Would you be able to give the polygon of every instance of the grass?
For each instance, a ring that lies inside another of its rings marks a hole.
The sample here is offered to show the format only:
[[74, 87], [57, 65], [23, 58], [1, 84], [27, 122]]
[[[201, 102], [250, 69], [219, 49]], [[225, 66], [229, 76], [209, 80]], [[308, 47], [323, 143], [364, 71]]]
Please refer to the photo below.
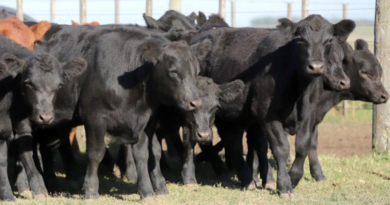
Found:
[[[272, 204], [276, 203], [281, 204], [390, 204], [390, 181], [368, 172], [372, 171], [390, 175], [390, 155], [377, 155], [373, 154], [361, 158], [355, 157], [341, 158], [337, 158], [333, 156], [320, 156], [320, 160], [328, 180], [323, 182], [315, 182], [310, 175], [307, 162], [305, 166], [306, 171], [303, 178], [298, 186], [295, 190], [295, 198], [292, 200], [281, 200], [274, 191], [260, 189], [252, 191], [242, 191], [236, 178], [232, 176], [231, 180], [222, 184], [213, 173], [209, 164], [205, 163], [197, 166], [197, 176], [199, 185], [194, 187], [187, 187], [180, 184], [180, 169], [172, 170], [165, 174], [168, 181], [167, 185], [171, 195], [167, 197], [159, 197], [150, 201], [153, 204], [234, 204]], [[64, 193], [60, 193], [43, 200], [38, 200], [17, 198], [16, 203], [3, 203], [6, 204], [68, 204], [72, 205], [81, 204], [92, 204], [96, 205], [105, 204], [137, 204], [146, 203], [140, 201], [139, 197], [136, 193], [136, 185], [113, 177], [106, 177], [100, 177], [100, 183], [101, 195], [98, 200], [83, 200], [81, 194], [71, 195]]]

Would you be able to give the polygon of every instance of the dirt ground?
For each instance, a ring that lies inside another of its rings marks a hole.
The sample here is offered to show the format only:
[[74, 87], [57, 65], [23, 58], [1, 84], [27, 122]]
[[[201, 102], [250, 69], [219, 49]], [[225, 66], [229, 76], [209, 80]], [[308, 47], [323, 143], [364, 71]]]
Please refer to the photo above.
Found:
[[[319, 143], [318, 150], [319, 154], [332, 155], [338, 157], [355, 156], [353, 155], [361, 156], [365, 155], [371, 151], [372, 124], [338, 124], [322, 123], [319, 127]], [[83, 144], [85, 141], [85, 134], [80, 126], [78, 130], [78, 141]], [[291, 154], [293, 154], [295, 150], [294, 146], [295, 140], [295, 136], [289, 136], [289, 140], [291, 145]], [[214, 130], [214, 137], [213, 144], [219, 143], [220, 139], [215, 128]], [[243, 140], [244, 148], [244, 152], [247, 153], [246, 142], [245, 136]], [[196, 154], [200, 152], [198, 145], [195, 149]], [[165, 144], [163, 140], [163, 150], [168, 150]]]
[[[363, 156], [371, 151], [372, 139], [372, 124], [360, 124], [356, 125], [352, 124], [338, 124], [322, 123], [319, 127], [319, 141], [318, 150], [319, 154], [332, 155], [338, 157], [355, 156]], [[291, 154], [294, 154], [295, 149], [294, 146], [295, 140], [295, 136], [289, 136]], [[213, 144], [219, 143], [220, 139], [215, 128], [214, 130], [214, 137]], [[244, 153], [248, 152], [247, 151], [246, 142], [245, 136], [243, 140], [244, 148]], [[195, 149], [196, 154], [200, 152], [198, 145]], [[163, 149], [166, 150], [166, 146], [167, 145], [163, 144]]]

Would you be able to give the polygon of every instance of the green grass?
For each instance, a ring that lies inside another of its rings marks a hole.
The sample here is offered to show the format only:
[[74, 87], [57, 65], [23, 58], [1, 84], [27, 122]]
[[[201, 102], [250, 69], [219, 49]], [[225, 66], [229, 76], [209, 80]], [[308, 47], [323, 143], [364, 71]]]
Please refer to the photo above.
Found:
[[[211, 171], [210, 165], [206, 163], [197, 166], [197, 174], [199, 185], [195, 187], [186, 187], [180, 184], [180, 174], [179, 170], [173, 170], [168, 173], [166, 177], [170, 194], [168, 197], [158, 197], [150, 202], [154, 204], [234, 204], [347, 204], [390, 204], [390, 181], [368, 172], [374, 171], [390, 175], [390, 155], [376, 155], [372, 154], [361, 158], [355, 157], [341, 158], [337, 158], [333, 156], [320, 156], [320, 160], [328, 180], [323, 182], [315, 182], [310, 175], [307, 162], [305, 166], [306, 171], [303, 178], [298, 186], [295, 190], [295, 198], [292, 200], [282, 200], [272, 191], [260, 189], [252, 191], [241, 191], [237, 179], [233, 177], [231, 181], [222, 184]], [[96, 205], [105, 204], [138, 204], [142, 203], [136, 193], [136, 185], [111, 177], [101, 177], [100, 180], [101, 197], [97, 200], [83, 200], [81, 195], [69, 195], [65, 193], [61, 193], [44, 200], [40, 200], [24, 199], [18, 198], [16, 202], [8, 204], [68, 204], [72, 205], [81, 204], [92, 204]]]

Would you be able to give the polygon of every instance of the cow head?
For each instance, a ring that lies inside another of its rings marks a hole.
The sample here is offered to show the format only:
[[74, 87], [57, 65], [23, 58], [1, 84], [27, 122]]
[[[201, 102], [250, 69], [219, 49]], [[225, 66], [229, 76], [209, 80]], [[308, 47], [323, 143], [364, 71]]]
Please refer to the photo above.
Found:
[[338, 41], [340, 43], [345, 42], [349, 35], [355, 27], [355, 23], [350, 20], [343, 20], [338, 23], [333, 25], [319, 15], [311, 15], [297, 23], [294, 23], [288, 19], [280, 19], [278, 29], [284, 34], [287, 39], [290, 39], [291, 51], [290, 49], [291, 54], [289, 55], [299, 66], [303, 68], [302, 72], [312, 76], [317, 76], [326, 72], [326, 54], [325, 56], [326, 47], [334, 41]]
[[210, 51], [210, 46], [211, 42], [208, 40], [192, 46], [190, 47], [187, 43], [182, 41], [174, 42], [170, 42], [162, 46], [153, 39], [149, 39], [139, 47], [143, 60], [153, 65], [153, 71], [149, 77], [148, 82], [148, 88], [152, 97], [157, 98], [157, 101], [167, 105], [175, 105], [186, 111], [191, 111], [199, 108], [203, 102], [199, 99], [198, 90], [196, 86], [196, 77], [200, 71], [198, 59], [202, 59], [205, 53]]
[[353, 95], [355, 100], [359, 100], [371, 102], [377, 104], [386, 103], [389, 97], [388, 93], [384, 87], [381, 81], [382, 73], [382, 68], [380, 64], [373, 54], [369, 51], [367, 42], [363, 40], [359, 39], [355, 43], [355, 49], [352, 54], [352, 56], [346, 56], [344, 61], [346, 69], [347, 74], [351, 79], [351, 87], [349, 91]]
[[78, 58], [61, 64], [53, 56], [45, 54], [41, 54], [27, 58], [26, 60], [22, 60], [11, 54], [3, 54], [3, 60], [14, 76], [20, 74], [21, 92], [25, 99], [26, 105], [30, 107], [32, 111], [31, 118], [33, 122], [40, 124], [50, 124], [54, 119], [54, 104], [56, 96], [56, 92], [61, 88], [62, 84], [74, 77], [83, 73], [86, 69], [87, 64], [85, 60]]
[[178, 12], [173, 10], [169, 10], [161, 17], [157, 20], [144, 14], [143, 13], [143, 17], [148, 28], [159, 30], [166, 32], [167, 32], [171, 29], [173, 25], [173, 21], [180, 21], [183, 26], [188, 30], [196, 30], [196, 26], [192, 19]]
[[339, 43], [335, 41], [326, 46], [325, 53], [325, 60], [326, 58], [325, 64], [326, 68], [327, 68], [323, 76], [324, 87], [329, 89], [338, 91], [345, 90], [350, 88], [350, 80], [346, 74], [345, 73], [343, 67], [344, 51], [342, 47]]
[[243, 92], [244, 87], [244, 83], [240, 80], [235, 80], [235, 81], [219, 85], [215, 84], [212, 79], [205, 77], [200, 77], [200, 75], [197, 79], [197, 86], [199, 90], [200, 99], [202, 100], [202, 107], [192, 112], [186, 112], [186, 122], [189, 129], [192, 140], [201, 143], [211, 142], [213, 138], [212, 126], [214, 125], [215, 115], [218, 109], [225, 105], [230, 103], [239, 97]]
[[20, 45], [31, 50], [33, 50], [34, 46], [34, 43], [41, 40], [46, 32], [48, 31], [51, 26], [51, 24], [50, 23], [46, 21], [42, 21], [33, 26], [29, 28], [21, 21], [14, 16], [13, 16], [3, 20], [0, 20], [0, 33], [15, 43]]

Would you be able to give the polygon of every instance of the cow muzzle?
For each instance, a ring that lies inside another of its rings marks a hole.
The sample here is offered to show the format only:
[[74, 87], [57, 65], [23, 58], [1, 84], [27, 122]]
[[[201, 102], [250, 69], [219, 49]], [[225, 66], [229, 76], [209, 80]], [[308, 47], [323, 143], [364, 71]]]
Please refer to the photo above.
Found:
[[202, 103], [202, 100], [200, 99], [194, 99], [196, 100], [192, 100], [188, 102], [188, 106], [186, 107], [188, 107], [188, 111], [192, 111], [197, 109], [201, 107]]
[[310, 62], [307, 68], [308, 73], [311, 75], [322, 75], [324, 73], [324, 69], [325, 67], [323, 62], [319, 61], [313, 61], [311, 62]]

